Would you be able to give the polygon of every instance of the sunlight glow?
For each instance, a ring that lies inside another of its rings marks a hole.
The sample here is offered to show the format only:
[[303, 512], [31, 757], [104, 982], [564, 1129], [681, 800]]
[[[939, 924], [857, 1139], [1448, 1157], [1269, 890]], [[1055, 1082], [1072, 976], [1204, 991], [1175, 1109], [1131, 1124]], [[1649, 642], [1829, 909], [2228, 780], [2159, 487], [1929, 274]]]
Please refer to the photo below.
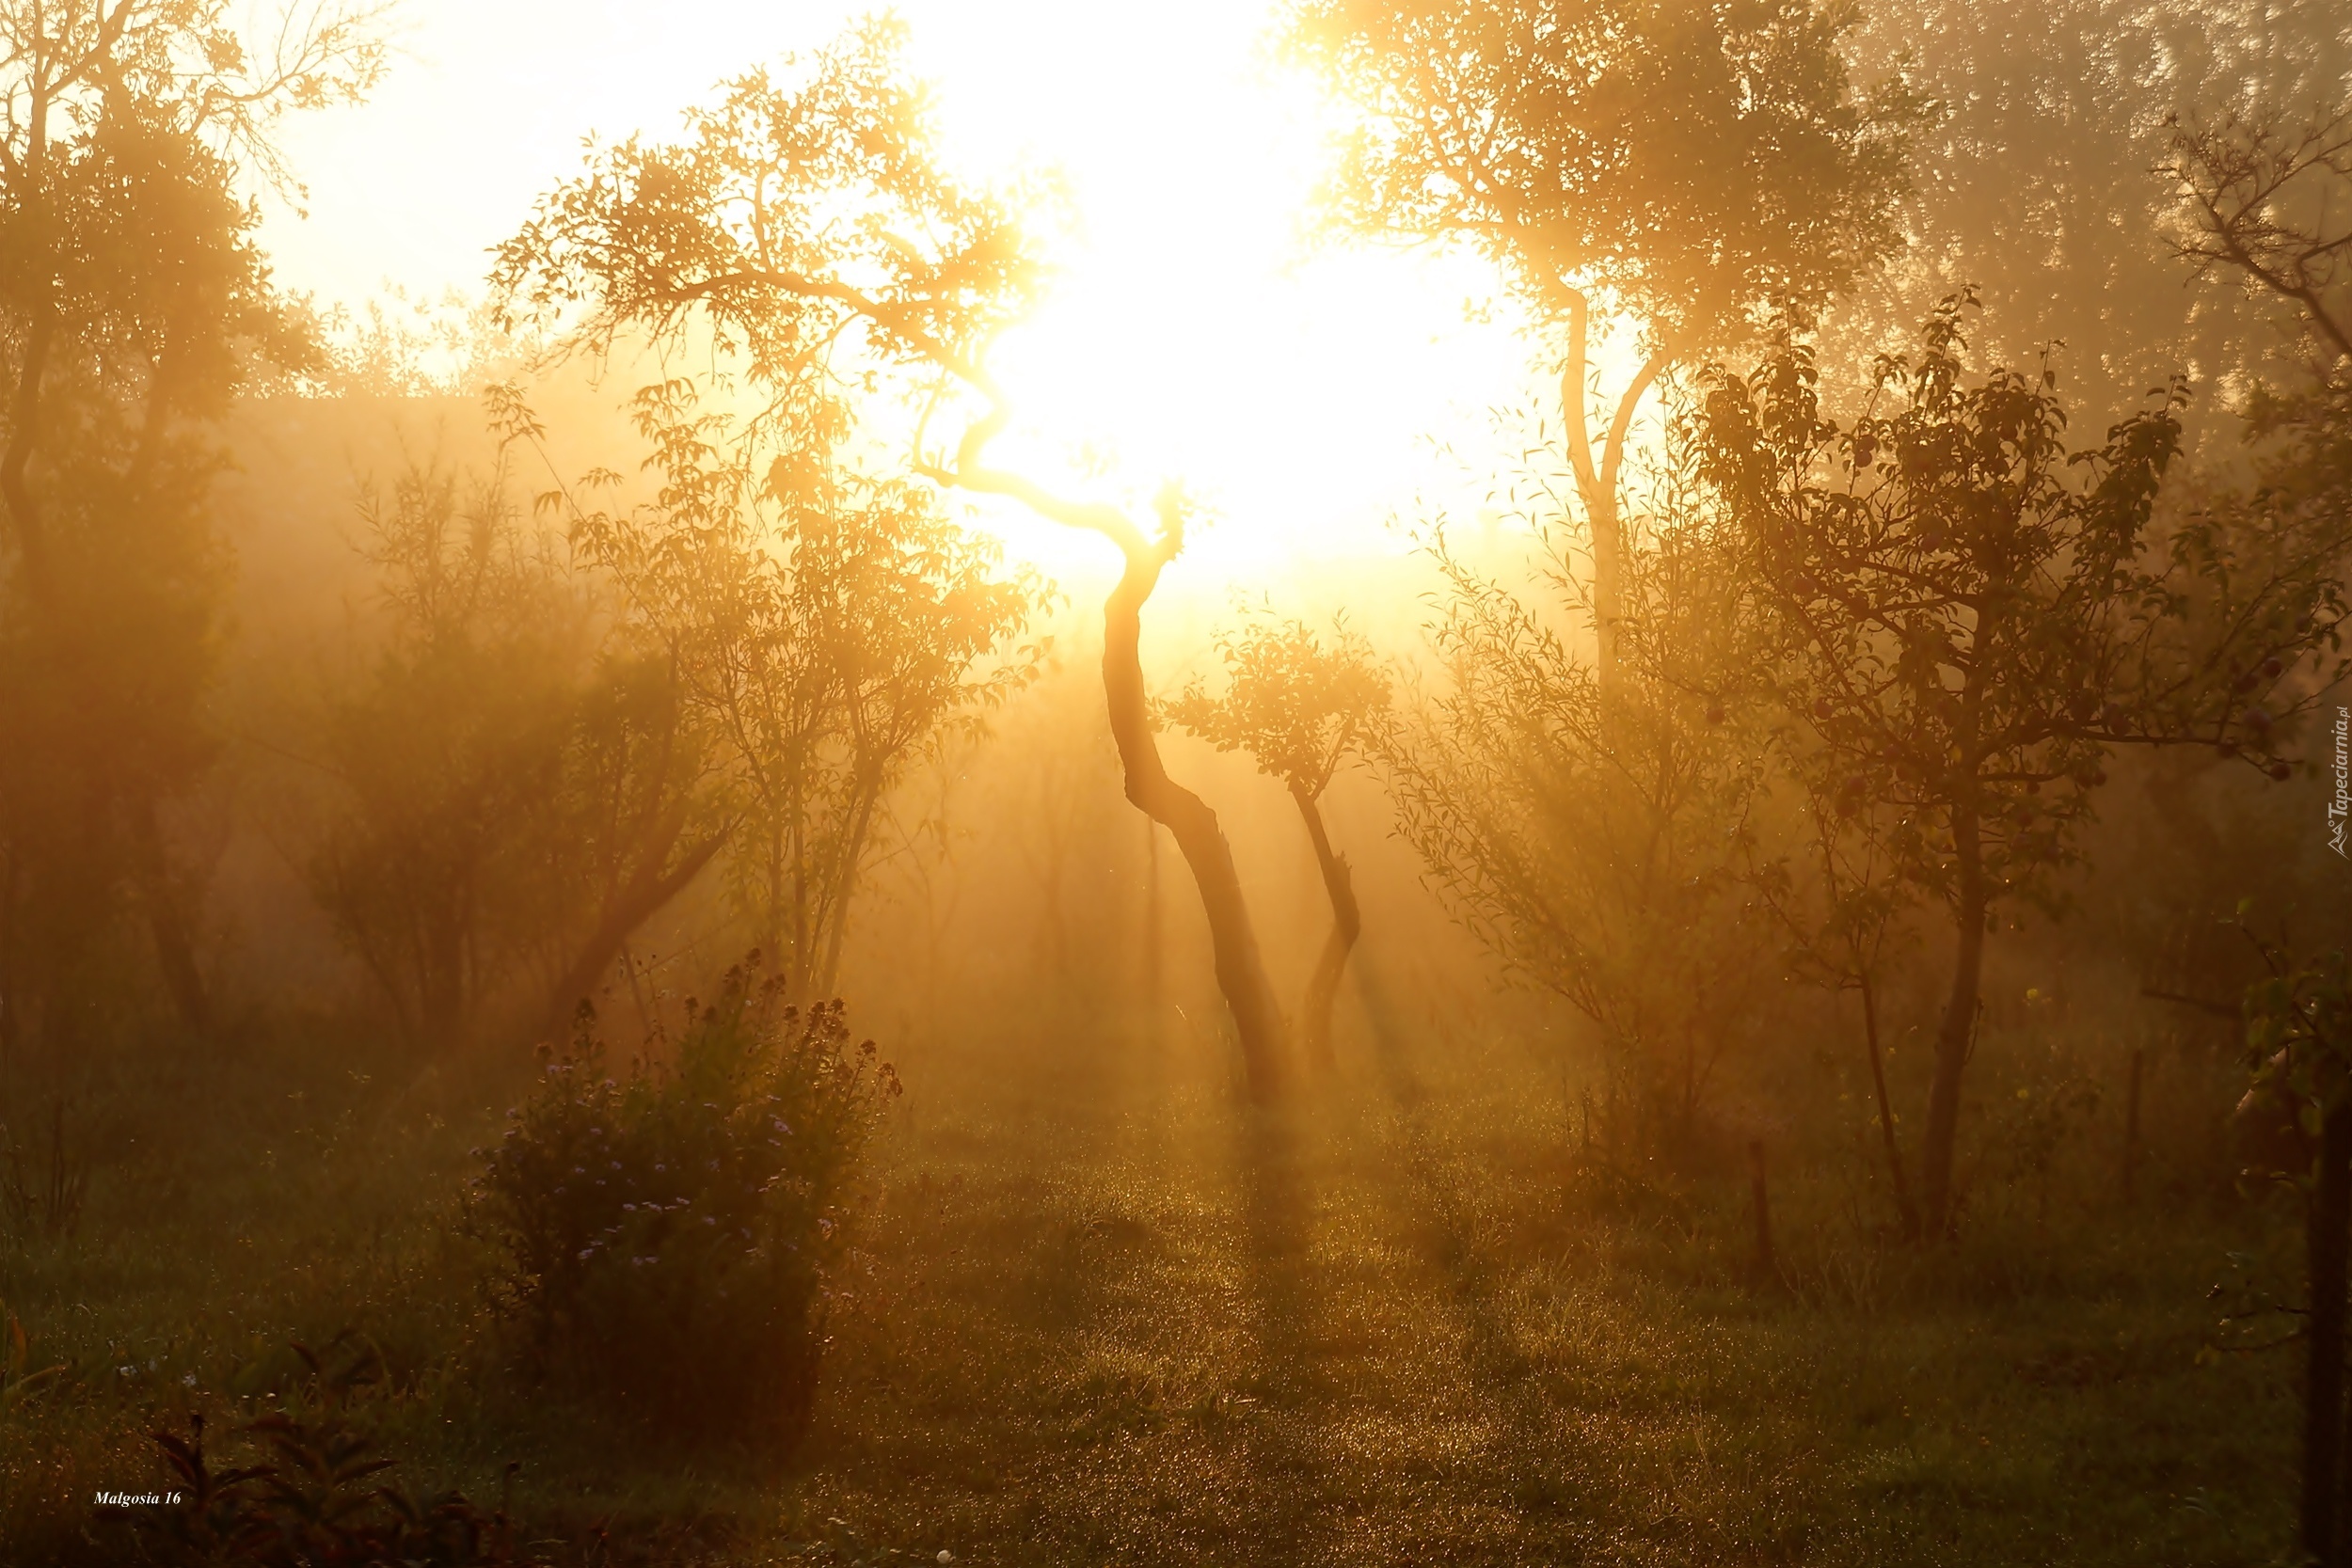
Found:
[[[1265, 60], [1266, 0], [1213, 0], [1173, 10], [1043, 0], [993, 7], [919, 0], [904, 7], [917, 71], [939, 84], [950, 154], [977, 176], [1027, 162], [1062, 170], [1078, 221], [1049, 303], [997, 348], [995, 370], [1018, 401], [1020, 422], [998, 453], [1057, 485], [1085, 486], [1089, 466], [1128, 495], [1178, 478], [1211, 509], [1183, 574], [1196, 588], [1398, 546], [1386, 517], [1455, 482], [1435, 443], [1484, 446], [1488, 406], [1530, 395], [1529, 352], [1501, 309], [1473, 324], [1465, 305], [1492, 305], [1494, 276], [1470, 259], [1314, 247], [1301, 227], [1321, 159], [1322, 109], [1309, 87]], [[538, 194], [576, 166], [581, 137], [662, 136], [723, 76], [827, 40], [858, 11], [708, 0], [662, 7], [553, 0], [408, 0], [407, 55], [374, 104], [289, 126], [295, 163], [310, 180], [309, 218], [275, 212], [265, 235], [286, 284], [355, 304], [389, 281], [417, 293], [478, 291], [486, 248], [514, 229]], [[1016, 552], [1051, 567], [1097, 558], [1104, 546], [999, 509], [990, 512]]]

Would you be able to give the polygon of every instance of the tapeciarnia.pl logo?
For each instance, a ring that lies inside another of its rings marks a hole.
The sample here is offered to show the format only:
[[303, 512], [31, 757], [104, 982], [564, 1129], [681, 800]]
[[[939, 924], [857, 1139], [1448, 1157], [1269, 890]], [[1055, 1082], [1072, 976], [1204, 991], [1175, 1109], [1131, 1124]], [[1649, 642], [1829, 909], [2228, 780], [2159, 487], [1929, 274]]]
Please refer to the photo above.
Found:
[[2352, 708], [2338, 705], [2333, 725], [2333, 795], [2327, 808], [2329, 847], [2341, 857], [2351, 859], [2346, 847], [2347, 814], [2352, 811]]

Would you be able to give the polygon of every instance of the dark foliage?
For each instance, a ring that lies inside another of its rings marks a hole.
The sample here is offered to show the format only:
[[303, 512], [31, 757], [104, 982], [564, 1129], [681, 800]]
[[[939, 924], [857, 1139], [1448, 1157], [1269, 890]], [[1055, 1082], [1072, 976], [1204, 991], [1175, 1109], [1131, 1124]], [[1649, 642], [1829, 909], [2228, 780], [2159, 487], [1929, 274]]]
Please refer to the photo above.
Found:
[[469, 1223], [504, 1254], [493, 1289], [502, 1307], [529, 1326], [539, 1370], [664, 1425], [738, 1431], [791, 1442], [806, 1428], [862, 1152], [884, 1102], [900, 1091], [895, 1071], [869, 1040], [853, 1046], [838, 1002], [802, 1010], [782, 1004], [783, 985], [758, 976], [758, 955], [727, 974], [717, 1002], [685, 1004], [686, 1022], [674, 1040], [659, 1027], [624, 1077], [609, 1076], [591, 1010], [568, 1049], [546, 1052], [538, 1086], [493, 1150], [473, 1190]]
[[246, 1424], [239, 1431], [263, 1455], [262, 1463], [218, 1469], [205, 1449], [205, 1419], [196, 1413], [186, 1437], [170, 1429], [153, 1433], [171, 1487], [165, 1506], [134, 1516], [143, 1557], [151, 1562], [173, 1565], [254, 1564], [271, 1568], [508, 1568], [545, 1560], [516, 1546], [506, 1509], [486, 1513], [455, 1491], [419, 1499], [379, 1477], [395, 1465], [355, 1423], [347, 1404], [353, 1392], [381, 1380], [382, 1361], [372, 1346], [339, 1341], [331, 1366], [303, 1345], [294, 1346], [312, 1374], [318, 1408], [299, 1414], [280, 1411]]

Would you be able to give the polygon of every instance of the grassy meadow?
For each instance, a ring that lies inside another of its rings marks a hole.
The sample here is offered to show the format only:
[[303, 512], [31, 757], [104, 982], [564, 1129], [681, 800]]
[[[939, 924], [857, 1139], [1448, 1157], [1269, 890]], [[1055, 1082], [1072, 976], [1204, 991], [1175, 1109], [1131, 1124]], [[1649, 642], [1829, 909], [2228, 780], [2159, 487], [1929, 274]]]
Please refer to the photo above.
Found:
[[[215, 1059], [183, 1054], [83, 1091], [74, 1134], [102, 1148], [73, 1235], [13, 1241], [0, 1276], [39, 1365], [69, 1368], [0, 1416], [0, 1556], [12, 1565], [136, 1560], [121, 1512], [91, 1509], [91, 1494], [165, 1484], [148, 1432], [201, 1408], [224, 1419], [303, 1398], [294, 1339], [320, 1346], [348, 1329], [380, 1346], [389, 1375], [354, 1403], [410, 1489], [501, 1497], [559, 1562], [1065, 1563], [2255, 1564], [2283, 1560], [2291, 1539], [2297, 1352], [2236, 1349], [2216, 1322], [2293, 1272], [2293, 1216], [2152, 1168], [2128, 1204], [2106, 1179], [2113, 1130], [2093, 1124], [2038, 1181], [1980, 1171], [1971, 1223], [1952, 1246], [1916, 1250], [1887, 1238], [1862, 1158], [1808, 1148], [1771, 1188], [1775, 1271], [1758, 1275], [1744, 1164], [1701, 1153], [1678, 1170], [1618, 1167], [1500, 1025], [1374, 1030], [1336, 1081], [1286, 1113], [1244, 1109], [1216, 1043], [1108, 1029], [907, 1054], [908, 1089], [877, 1147], [861, 1241], [839, 1288], [814, 1431], [788, 1462], [727, 1443], [680, 1444], [505, 1372], [474, 1246], [454, 1227], [461, 1186], [514, 1085], [481, 1069], [306, 1070], [300, 1028]], [[1992, 1046], [1988, 1095], [2018, 1079]]]

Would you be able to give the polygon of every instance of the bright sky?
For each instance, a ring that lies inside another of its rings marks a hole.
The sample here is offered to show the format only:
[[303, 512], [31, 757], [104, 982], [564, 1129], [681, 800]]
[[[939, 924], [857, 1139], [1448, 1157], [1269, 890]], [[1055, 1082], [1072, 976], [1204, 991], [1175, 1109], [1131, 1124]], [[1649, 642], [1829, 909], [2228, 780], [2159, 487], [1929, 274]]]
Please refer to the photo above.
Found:
[[[1527, 350], [1504, 326], [1466, 323], [1464, 302], [1492, 293], [1491, 277], [1468, 260], [1311, 250], [1297, 228], [1319, 166], [1318, 104], [1303, 85], [1261, 63], [1266, 0], [1194, 0], [1182, 7], [1056, 0], [913, 0], [903, 6], [918, 71], [940, 84], [950, 152], [977, 173], [1025, 159], [1065, 171], [1082, 229], [1055, 295], [1039, 317], [1001, 343], [994, 365], [1019, 402], [1031, 462], [1052, 461], [1092, 442], [1142, 486], [1172, 475], [1213, 499], [1221, 515], [1196, 553], [1234, 578], [1262, 575], [1283, 562], [1393, 549], [1382, 521], [1416, 493], [1448, 489], [1458, 470], [1431, 452], [1433, 438], [1484, 451], [1487, 407], [1525, 395]], [[514, 230], [536, 196], [577, 166], [583, 135], [673, 135], [681, 110], [743, 67], [826, 40], [865, 8], [693, 0], [404, 0], [405, 56], [371, 104], [292, 122], [288, 146], [310, 190], [308, 219], [274, 212], [264, 233], [282, 283], [356, 305], [389, 282], [429, 296], [451, 285], [478, 295], [487, 248]], [[1011, 525], [1014, 547], [1049, 561], [1099, 546], [1048, 537], [1050, 525]]]

